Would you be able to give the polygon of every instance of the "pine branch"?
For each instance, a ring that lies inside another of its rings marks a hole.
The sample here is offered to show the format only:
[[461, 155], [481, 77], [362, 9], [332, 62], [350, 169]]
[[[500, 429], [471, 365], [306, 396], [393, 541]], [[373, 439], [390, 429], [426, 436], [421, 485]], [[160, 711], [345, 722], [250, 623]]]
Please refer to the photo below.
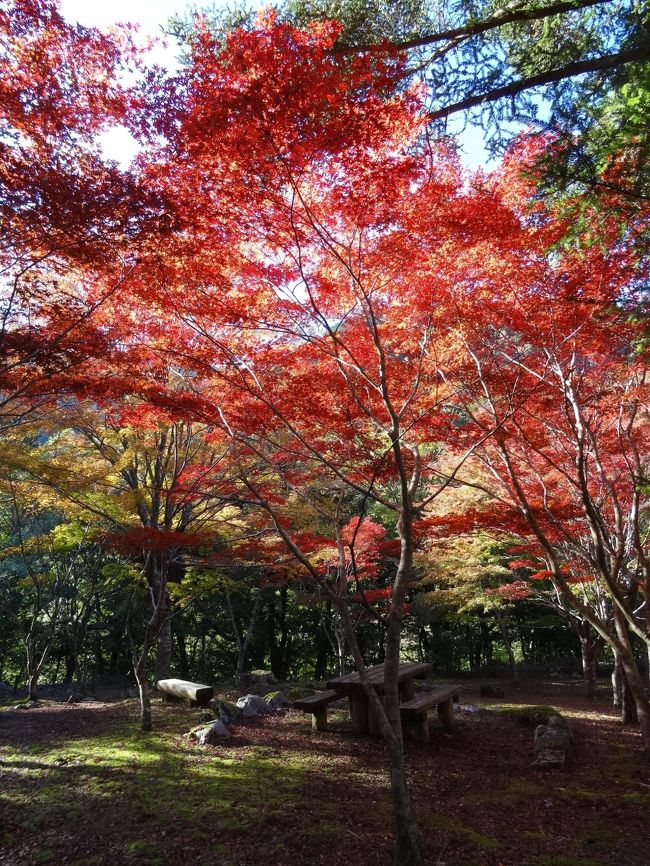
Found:
[[647, 47], [643, 47], [587, 60], [573, 62], [557, 69], [531, 76], [491, 90], [481, 94], [466, 97], [460, 101], [428, 113], [428, 118], [432, 121], [446, 118], [453, 114], [481, 105], [494, 102], [499, 100], [539, 86], [554, 83], [583, 74], [611, 69], [633, 62], [641, 62], [650, 60], [650, 52]]
[[[500, 27], [506, 24], [539, 20], [612, 2], [611, 0], [567, 0], [549, 5], [551, 6], [511, 10], [484, 20], [471, 21], [462, 26], [442, 31], [429, 35], [415, 38], [401, 42], [391, 42], [389, 48], [400, 51], [408, 50], [462, 37], [478, 35]], [[336, 53], [346, 54], [385, 49], [385, 45], [379, 44], [368, 44], [355, 46], [344, 46], [335, 49]]]

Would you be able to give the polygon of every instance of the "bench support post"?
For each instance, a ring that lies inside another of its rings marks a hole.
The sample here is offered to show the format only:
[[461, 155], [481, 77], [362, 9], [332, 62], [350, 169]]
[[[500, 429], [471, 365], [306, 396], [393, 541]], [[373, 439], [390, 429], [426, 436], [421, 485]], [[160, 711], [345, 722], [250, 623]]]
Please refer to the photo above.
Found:
[[429, 743], [429, 733], [428, 716], [427, 712], [423, 712], [411, 721], [410, 728], [412, 737], [416, 742], [425, 743]]
[[354, 733], [367, 733], [369, 729], [369, 709], [368, 700], [365, 694], [353, 692], [350, 696], [350, 702], [352, 721], [352, 726]]
[[327, 706], [322, 706], [313, 709], [312, 714], [312, 731], [327, 731]]
[[452, 698], [451, 696], [444, 701], [438, 704], [438, 716], [440, 721], [444, 728], [448, 731], [452, 729], [454, 725], [454, 718]]

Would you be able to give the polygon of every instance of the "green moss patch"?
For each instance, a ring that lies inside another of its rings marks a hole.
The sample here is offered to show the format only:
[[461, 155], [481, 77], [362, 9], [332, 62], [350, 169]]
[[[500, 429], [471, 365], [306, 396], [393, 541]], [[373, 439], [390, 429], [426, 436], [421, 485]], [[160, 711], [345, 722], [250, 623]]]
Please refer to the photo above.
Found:
[[501, 843], [496, 839], [479, 833], [470, 827], [455, 819], [442, 814], [431, 812], [425, 813], [420, 816], [423, 826], [443, 833], [451, 837], [467, 842], [484, 851], [497, 851], [502, 847]]

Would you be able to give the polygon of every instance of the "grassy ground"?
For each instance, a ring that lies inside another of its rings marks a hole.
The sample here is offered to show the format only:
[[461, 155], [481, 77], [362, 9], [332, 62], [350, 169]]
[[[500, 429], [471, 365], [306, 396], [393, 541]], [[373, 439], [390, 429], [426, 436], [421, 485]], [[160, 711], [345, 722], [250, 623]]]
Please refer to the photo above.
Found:
[[[183, 736], [197, 722], [193, 710], [156, 705], [156, 730], [151, 734], [138, 733], [136, 701], [70, 706], [50, 703], [38, 709], [0, 712], [0, 864], [142, 865], [147, 866], [258, 866], [292, 864], [390, 864], [393, 824], [387, 790], [384, 749], [380, 741], [353, 737], [344, 713], [335, 713], [331, 732], [311, 735], [307, 717], [294, 711], [237, 727], [228, 747], [199, 747]], [[428, 862], [457, 866], [646, 866], [650, 863], [647, 817], [650, 804], [650, 770], [641, 759], [636, 733], [622, 729], [603, 698], [589, 703], [579, 697], [577, 685], [559, 685], [509, 692], [507, 702], [491, 702], [482, 713], [464, 715], [452, 736], [433, 726], [430, 745], [407, 744], [412, 790]], [[517, 719], [522, 704], [552, 704], [573, 720], [577, 743], [573, 760], [565, 770], [541, 772], [531, 769], [532, 729]], [[478, 704], [477, 690], [467, 688], [463, 700]]]

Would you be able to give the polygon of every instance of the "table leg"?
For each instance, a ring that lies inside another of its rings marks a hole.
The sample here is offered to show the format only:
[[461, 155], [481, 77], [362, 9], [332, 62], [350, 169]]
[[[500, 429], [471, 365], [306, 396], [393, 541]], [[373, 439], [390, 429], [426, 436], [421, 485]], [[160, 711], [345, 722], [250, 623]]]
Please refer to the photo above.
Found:
[[[369, 733], [373, 735], [381, 735], [381, 730], [380, 725], [375, 713], [369, 703], [368, 710]], [[383, 698], [380, 696], [379, 700], [381, 700], [383, 704]]]
[[399, 683], [399, 694], [401, 703], [405, 702], [409, 700], [415, 696], [415, 687], [413, 678], [408, 680], [405, 680]]
[[367, 697], [362, 693], [353, 693], [350, 697], [351, 714], [352, 722], [352, 728], [354, 733], [367, 733], [369, 729], [369, 709]]

